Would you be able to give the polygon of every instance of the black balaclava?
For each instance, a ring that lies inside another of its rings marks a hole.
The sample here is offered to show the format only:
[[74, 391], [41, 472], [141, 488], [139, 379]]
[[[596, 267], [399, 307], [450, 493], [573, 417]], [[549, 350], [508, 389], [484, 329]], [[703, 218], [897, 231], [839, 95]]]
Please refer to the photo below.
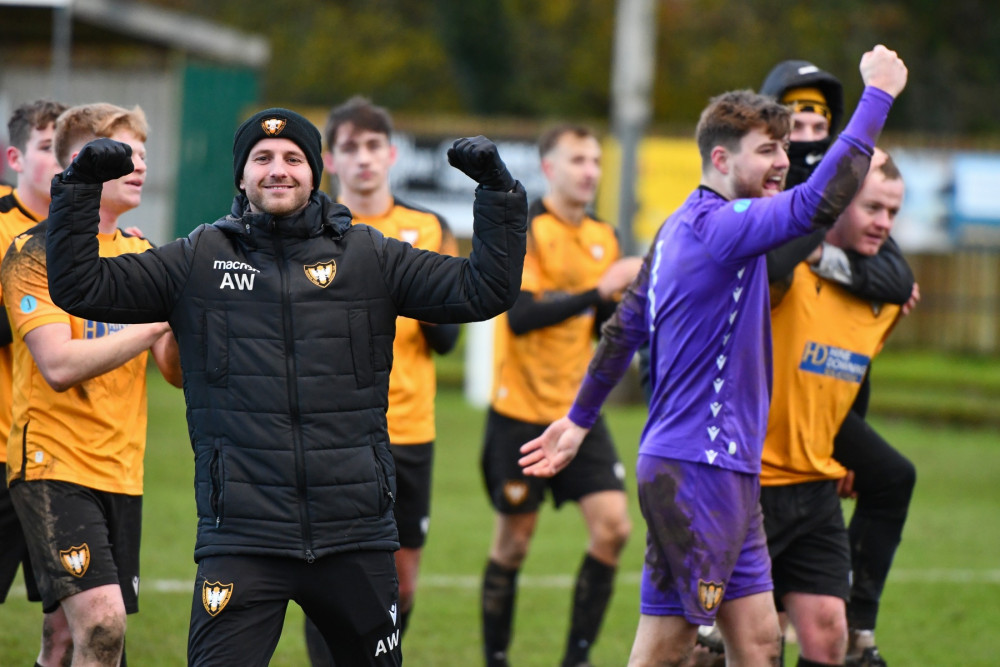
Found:
[[831, 144], [840, 125], [843, 114], [843, 86], [837, 78], [807, 61], [801, 60], [787, 60], [776, 65], [766, 77], [759, 92], [781, 101], [788, 90], [799, 88], [815, 88], [821, 92], [831, 115], [829, 136], [823, 140], [807, 142], [791, 142], [788, 151], [790, 165], [786, 180], [786, 188], [795, 186], [805, 181], [814, 170]]

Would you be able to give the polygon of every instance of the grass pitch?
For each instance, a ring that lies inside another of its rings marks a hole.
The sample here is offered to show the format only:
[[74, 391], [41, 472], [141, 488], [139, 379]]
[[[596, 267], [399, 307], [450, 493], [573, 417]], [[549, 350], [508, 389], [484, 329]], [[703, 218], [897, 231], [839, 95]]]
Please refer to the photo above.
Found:
[[[874, 419], [877, 429], [917, 464], [918, 482], [907, 527], [886, 591], [877, 636], [883, 655], [894, 665], [994, 665], [1000, 652], [998, 593], [1000, 589], [1000, 489], [996, 481], [1000, 463], [1000, 443], [995, 426], [967, 428], [946, 423], [931, 425], [911, 419]], [[430, 538], [425, 550], [416, 607], [403, 646], [406, 665], [448, 666], [480, 665], [478, 587], [492, 531], [492, 513], [483, 490], [478, 463], [484, 413], [466, 405], [459, 390], [445, 386], [438, 399], [438, 434]], [[138, 667], [183, 665], [195, 567], [192, 558], [195, 522], [192, 463], [180, 391], [167, 387], [154, 371], [150, 377], [150, 418], [143, 534], [141, 612], [129, 617], [128, 662]], [[583, 524], [574, 505], [557, 512], [546, 506], [521, 580], [510, 659], [517, 666], [551, 666], [559, 662], [567, 629], [572, 583], [587, 541]], [[612, 603], [591, 659], [597, 665], [624, 665], [627, 660], [637, 620], [638, 578], [642, 561], [644, 526], [634, 498], [634, 482], [628, 481], [634, 533], [624, 554]], [[17, 587], [0, 610], [0, 666], [32, 664], [38, 651], [41, 609], [24, 601], [23, 587]], [[632, 470], [645, 411], [641, 406], [612, 406], [605, 412], [627, 470]], [[294, 603], [289, 608], [285, 629], [271, 665], [307, 666], [302, 633], [302, 614]]]

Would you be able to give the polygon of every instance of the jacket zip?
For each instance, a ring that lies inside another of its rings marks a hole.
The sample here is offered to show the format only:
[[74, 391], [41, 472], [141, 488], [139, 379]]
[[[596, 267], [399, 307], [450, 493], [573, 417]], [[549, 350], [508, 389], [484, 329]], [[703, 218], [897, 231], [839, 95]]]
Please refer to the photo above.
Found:
[[291, 299], [287, 260], [281, 236], [272, 219], [271, 227], [279, 257], [278, 266], [281, 279], [282, 303], [282, 320], [286, 351], [286, 380], [290, 409], [290, 418], [295, 456], [295, 468], [299, 510], [304, 542], [304, 555], [307, 562], [312, 563], [316, 559], [312, 549], [312, 538], [307, 506], [306, 479], [304, 460], [304, 451], [301, 434], [301, 423], [294, 357], [295, 346], [294, 329], [291, 314]]

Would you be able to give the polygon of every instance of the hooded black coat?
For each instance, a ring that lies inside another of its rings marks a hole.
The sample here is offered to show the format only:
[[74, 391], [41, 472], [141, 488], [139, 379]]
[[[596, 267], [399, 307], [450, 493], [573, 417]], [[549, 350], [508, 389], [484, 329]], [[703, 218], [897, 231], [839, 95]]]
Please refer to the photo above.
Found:
[[138, 255], [99, 259], [96, 235], [101, 185], [64, 185], [55, 178], [47, 241], [50, 290], [54, 302], [71, 314], [100, 321], [124, 323], [168, 321], [179, 343], [190, 438], [194, 452], [198, 528], [194, 559], [221, 554], [249, 554], [312, 559], [347, 550], [396, 550], [399, 544], [392, 512], [396, 482], [385, 417], [396, 315], [438, 323], [484, 320], [508, 309], [518, 295], [525, 247], [526, 199], [520, 184], [513, 193], [476, 191], [473, 252], [468, 260], [416, 249], [364, 225], [352, 225], [349, 210], [316, 192], [303, 212], [285, 219], [250, 212], [244, 196], [237, 197], [230, 215], [193, 231], [188, 237]]

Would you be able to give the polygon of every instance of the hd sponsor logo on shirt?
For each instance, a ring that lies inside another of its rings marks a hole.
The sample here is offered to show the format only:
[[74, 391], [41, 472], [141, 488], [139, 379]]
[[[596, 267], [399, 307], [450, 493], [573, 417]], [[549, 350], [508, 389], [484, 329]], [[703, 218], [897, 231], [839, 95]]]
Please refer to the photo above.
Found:
[[867, 356], [836, 347], [818, 343], [807, 341], [804, 349], [799, 368], [804, 371], [832, 377], [846, 381], [861, 384], [871, 359]]
[[83, 333], [83, 338], [88, 339], [96, 339], [116, 333], [130, 326], [126, 324], [106, 323], [87, 320], [84, 324]]

